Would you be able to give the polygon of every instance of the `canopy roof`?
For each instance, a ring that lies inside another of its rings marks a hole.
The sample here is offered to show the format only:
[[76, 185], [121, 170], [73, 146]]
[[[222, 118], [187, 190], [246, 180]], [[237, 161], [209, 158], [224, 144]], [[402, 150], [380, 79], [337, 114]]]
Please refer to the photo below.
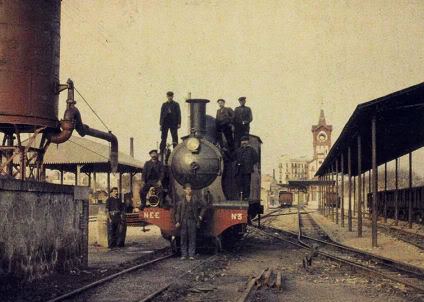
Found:
[[[109, 156], [110, 146], [84, 138], [73, 136], [63, 144], [55, 145], [50, 145], [44, 157], [44, 164], [47, 169], [55, 169], [62, 170], [69, 172], [74, 172], [77, 170], [77, 166], [81, 166], [80, 171], [85, 173], [92, 172], [97, 172], [104, 173], [111, 172]], [[129, 155], [119, 151], [118, 156], [118, 168], [117, 172], [126, 173], [135, 173], [142, 172], [143, 163], [135, 159]]]
[[361, 155], [362, 160], [361, 164], [363, 172], [371, 169], [372, 160], [371, 124], [374, 116], [376, 119], [376, 135], [377, 165], [380, 165], [407, 154], [424, 146], [424, 82], [416, 85], [362, 104], [358, 105], [350, 118], [321, 166], [314, 176], [321, 176], [335, 169], [335, 161], [339, 161], [338, 168], [341, 172], [341, 154], [343, 154], [343, 172], [348, 173], [348, 150], [349, 146], [351, 150], [352, 176], [358, 175], [358, 134], [361, 138]]

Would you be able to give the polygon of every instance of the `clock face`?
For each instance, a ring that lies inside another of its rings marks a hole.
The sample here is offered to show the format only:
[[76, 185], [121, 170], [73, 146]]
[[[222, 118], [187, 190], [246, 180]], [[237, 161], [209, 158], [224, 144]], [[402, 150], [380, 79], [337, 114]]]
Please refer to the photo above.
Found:
[[327, 139], [327, 134], [325, 132], [321, 131], [321, 133], [320, 131], [317, 137], [319, 142], [325, 142]]

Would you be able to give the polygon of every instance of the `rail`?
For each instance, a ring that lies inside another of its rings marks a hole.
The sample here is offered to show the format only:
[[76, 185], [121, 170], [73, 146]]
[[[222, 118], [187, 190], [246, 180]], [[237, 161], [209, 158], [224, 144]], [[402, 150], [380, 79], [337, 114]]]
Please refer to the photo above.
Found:
[[[358, 268], [368, 273], [376, 275], [396, 282], [402, 284], [419, 292], [424, 294], [424, 274], [422, 269], [420, 268], [379, 256], [374, 255], [369, 253], [345, 246], [339, 243], [331, 242], [308, 236], [302, 232], [302, 217], [301, 210], [299, 207], [298, 212], [298, 233], [283, 230], [269, 226], [261, 228], [252, 226], [257, 231], [265, 235], [287, 242], [300, 248], [311, 250], [313, 255], [320, 255], [329, 259]], [[313, 242], [321, 244], [318, 248], [310, 243]], [[373, 262], [366, 265], [364, 263], [364, 259], [369, 260], [365, 262]], [[349, 259], [344, 256], [349, 253]], [[339, 253], [335, 252], [334, 249], [339, 250]]]

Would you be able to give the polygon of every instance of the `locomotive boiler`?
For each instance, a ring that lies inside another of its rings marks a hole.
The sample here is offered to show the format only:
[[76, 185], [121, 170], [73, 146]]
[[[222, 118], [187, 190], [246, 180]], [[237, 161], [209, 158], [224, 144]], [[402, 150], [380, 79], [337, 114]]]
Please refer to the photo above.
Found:
[[[218, 249], [227, 242], [241, 237], [249, 220], [261, 213], [262, 209], [260, 202], [260, 161], [255, 167], [251, 184], [251, 194], [246, 198], [240, 198], [240, 190], [237, 186], [235, 179], [235, 163], [230, 152], [222, 149], [216, 143], [215, 119], [206, 115], [206, 104], [210, 101], [203, 99], [190, 99], [186, 101], [190, 106], [190, 134], [182, 138], [182, 142], [174, 148], [166, 164], [167, 174], [169, 178], [168, 193], [168, 203], [164, 202], [160, 207], [148, 207], [138, 214], [140, 219], [147, 223], [159, 226], [164, 237], [172, 242], [178, 235], [173, 218], [175, 205], [183, 197], [183, 184], [190, 183], [196, 195], [204, 202], [207, 209], [203, 223], [198, 233], [198, 237], [213, 239]], [[250, 144], [257, 152], [260, 157], [262, 143], [259, 137], [250, 134]]]

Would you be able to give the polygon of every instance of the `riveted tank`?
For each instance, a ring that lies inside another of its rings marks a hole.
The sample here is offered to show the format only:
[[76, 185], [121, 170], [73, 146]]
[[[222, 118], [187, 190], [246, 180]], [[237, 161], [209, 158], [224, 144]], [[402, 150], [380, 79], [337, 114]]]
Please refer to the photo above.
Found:
[[183, 143], [179, 144], [172, 153], [170, 160], [171, 160], [171, 168], [172, 174], [177, 182], [182, 186], [186, 183], [190, 183], [194, 189], [201, 189], [206, 187], [213, 183], [218, 176], [222, 174], [222, 157], [218, 149], [210, 142], [204, 139], [193, 136], [191, 136], [183, 140]]
[[0, 131], [13, 125], [17, 125], [21, 132], [26, 131], [33, 131], [35, 125], [51, 128], [58, 128], [58, 99], [60, 40], [60, 0], [27, 1], [23, 0], [14, 0], [12, 1], [0, 1]]
[[211, 142], [207, 138], [206, 105], [209, 101], [205, 99], [190, 99], [185, 102], [190, 103], [190, 124], [191, 134], [183, 139], [183, 142], [176, 147], [173, 151], [170, 158], [170, 166], [173, 177], [181, 186], [186, 183], [190, 183], [194, 189], [202, 189], [212, 184], [223, 171], [223, 159], [220, 150]]

